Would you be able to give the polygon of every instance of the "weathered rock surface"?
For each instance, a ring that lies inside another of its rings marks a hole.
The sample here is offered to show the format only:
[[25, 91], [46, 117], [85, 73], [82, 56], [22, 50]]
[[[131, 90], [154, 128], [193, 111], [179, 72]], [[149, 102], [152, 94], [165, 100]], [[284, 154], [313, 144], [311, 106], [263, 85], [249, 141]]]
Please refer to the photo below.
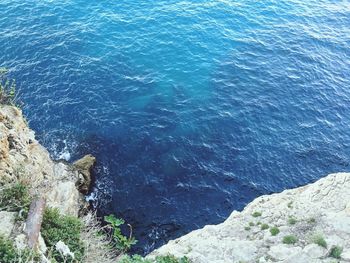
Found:
[[[170, 242], [150, 254], [149, 257], [171, 253], [177, 256], [188, 256], [194, 263], [245, 262], [301, 262], [305, 263], [314, 262], [350, 262], [350, 173], [339, 173], [330, 175], [312, 184], [275, 194], [262, 196], [254, 200], [241, 212], [234, 211], [228, 219], [221, 224], [213, 226], [206, 226], [202, 229], [197, 230]], [[338, 260], [330, 257], [330, 249], [335, 246], [343, 248], [342, 258]], [[269, 228], [276, 226], [280, 231], [276, 236], [272, 236], [269, 229], [262, 230], [261, 224], [268, 224]], [[294, 244], [283, 244], [283, 238], [287, 235], [292, 235], [298, 239]], [[327, 244], [327, 249], [315, 244], [315, 236], [323, 237]], [[254, 212], [261, 212], [260, 216], [253, 216]]]
[[17, 213], [14, 212], [0, 211], [0, 235], [4, 236], [5, 237], [9, 237], [14, 227], [15, 221], [15, 220]]
[[82, 158], [73, 163], [73, 164], [75, 168], [78, 172], [79, 174], [79, 178], [77, 182], [77, 187], [81, 193], [86, 194], [89, 192], [92, 179], [91, 176], [91, 170], [94, 165], [96, 161], [96, 158], [90, 154], [86, 155]]
[[[72, 165], [65, 162], [58, 162], [51, 159], [47, 150], [35, 139], [34, 132], [30, 130], [20, 110], [15, 107], [0, 105], [0, 187], [5, 187], [9, 183], [21, 182], [29, 187], [32, 196], [42, 197], [46, 202], [46, 206], [58, 208], [61, 213], [67, 215], [78, 216], [80, 210], [86, 207], [87, 203], [85, 202], [83, 194], [79, 191], [77, 185], [82, 188], [83, 192], [87, 193], [91, 183], [90, 170], [95, 161], [94, 157], [90, 155], [86, 156]], [[1, 235], [14, 240], [17, 247], [22, 249], [30, 245], [28, 237], [24, 234], [24, 230], [28, 230], [29, 225], [28, 220], [26, 226], [17, 224], [15, 220], [19, 213], [13, 212], [1, 211], [6, 208], [0, 206], [0, 236]], [[39, 240], [36, 235], [35, 240], [39, 242], [39, 249], [42, 253], [46, 253], [46, 245], [39, 232]], [[39, 229], [35, 233], [41, 230], [39, 225]]]
[[62, 162], [56, 162], [51, 159], [47, 150], [35, 139], [34, 132], [30, 130], [20, 110], [15, 107], [2, 105], [0, 108], [0, 185], [7, 182], [19, 180], [30, 185], [34, 195], [38, 194], [46, 199], [48, 206], [55, 207], [59, 209], [61, 213], [73, 215], [77, 216], [80, 208], [84, 206], [84, 198], [75, 185], [83, 183], [84, 194], [88, 190], [91, 182], [90, 175], [90, 169], [96, 159], [90, 155], [86, 156], [72, 165]]

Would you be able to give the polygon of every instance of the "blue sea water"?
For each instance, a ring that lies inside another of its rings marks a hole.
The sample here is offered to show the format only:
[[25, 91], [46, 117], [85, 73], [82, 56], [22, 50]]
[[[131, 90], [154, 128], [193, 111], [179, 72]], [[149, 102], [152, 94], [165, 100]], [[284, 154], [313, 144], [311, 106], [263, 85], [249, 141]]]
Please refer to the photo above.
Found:
[[250, 0], [142, 1], [120, 0], [116, 1], [98, 0], [0, 0], [0, 65], [10, 69], [11, 77], [16, 78], [25, 113], [37, 136], [55, 158], [74, 160], [87, 153], [93, 153], [98, 159], [95, 184], [91, 196], [101, 215], [115, 213], [133, 225], [134, 233], [139, 242], [135, 252], [146, 253], [169, 240], [202, 226], [221, 222], [235, 209], [240, 209], [257, 196], [309, 183], [332, 172], [349, 171], [350, 153], [350, 2], [346, 0], [276, 0], [254, 1]]

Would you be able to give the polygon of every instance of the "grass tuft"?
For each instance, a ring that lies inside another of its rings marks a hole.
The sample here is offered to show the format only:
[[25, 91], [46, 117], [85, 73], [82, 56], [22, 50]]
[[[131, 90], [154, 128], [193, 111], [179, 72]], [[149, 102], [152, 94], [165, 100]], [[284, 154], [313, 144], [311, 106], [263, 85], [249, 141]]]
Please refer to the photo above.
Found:
[[327, 243], [324, 238], [321, 234], [315, 234], [312, 238], [312, 242], [322, 247], [327, 248]]
[[[84, 254], [84, 245], [81, 239], [81, 233], [83, 228], [83, 224], [78, 218], [71, 216], [61, 215], [57, 209], [47, 208], [44, 213], [43, 221], [42, 226], [41, 233], [49, 249], [52, 249], [52, 256], [56, 261], [61, 262], [80, 262]], [[70, 258], [63, 258], [61, 254], [55, 250], [55, 246], [58, 241], [64, 242], [74, 254], [75, 259]]]
[[118, 257], [121, 253], [121, 251], [116, 250], [112, 243], [112, 241], [105, 233], [105, 229], [98, 220], [96, 214], [93, 212], [88, 212], [85, 216], [81, 218], [84, 226], [81, 235], [81, 240], [83, 240], [85, 245], [83, 263], [94, 263], [98, 262], [109, 263], [114, 263], [118, 262]]
[[331, 249], [330, 253], [330, 257], [337, 258], [335, 259], [340, 259], [341, 257], [341, 253], [342, 255], [343, 248], [339, 246], [335, 246]]
[[8, 70], [5, 68], [0, 68], [0, 105], [15, 105], [16, 97], [15, 95], [16, 91], [16, 83], [14, 79], [9, 79], [8, 76]]
[[288, 224], [293, 225], [295, 225], [297, 223], [297, 219], [296, 219], [293, 217], [289, 217], [288, 222]]
[[272, 236], [275, 236], [280, 233], [280, 231], [278, 227], [275, 226], [270, 228], [270, 232]]
[[133, 255], [135, 256], [124, 256], [120, 261], [120, 263], [189, 263], [191, 262], [187, 257], [177, 258], [171, 255], [163, 256], [159, 256], [154, 259], [146, 259], [138, 255]]
[[286, 244], [295, 244], [298, 240], [296, 236], [292, 235], [286, 235], [288, 236], [284, 236], [283, 239], [283, 243]]
[[316, 223], [316, 219], [314, 218], [309, 218], [307, 222], [311, 224], [312, 224]]
[[29, 211], [30, 201], [31, 203], [28, 187], [21, 183], [16, 183], [0, 190], [0, 209], [3, 210], [17, 212], [21, 211], [21, 210], [26, 213]]
[[269, 228], [268, 224], [262, 224], [261, 226], [261, 230], [265, 230]]
[[29, 262], [39, 262], [40, 258], [41, 257], [37, 254], [32, 252], [27, 249], [21, 250], [16, 249], [16, 248], [12, 240], [7, 239], [1, 235], [0, 236], [0, 262], [3, 263], [13, 263], [24, 262], [22, 263]]
[[263, 214], [261, 212], [257, 212], [257, 211], [253, 213], [252, 216], [255, 217], [259, 217]]

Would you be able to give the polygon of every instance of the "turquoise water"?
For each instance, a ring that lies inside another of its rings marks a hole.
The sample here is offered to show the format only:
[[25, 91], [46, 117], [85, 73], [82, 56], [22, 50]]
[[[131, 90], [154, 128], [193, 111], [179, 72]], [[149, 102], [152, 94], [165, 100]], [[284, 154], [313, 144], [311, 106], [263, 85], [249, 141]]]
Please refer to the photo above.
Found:
[[323, 0], [315, 1], [245, 1], [241, 0], [233, 1], [89, 1], [1, 0], [0, 5], [0, 65], [10, 68], [12, 77], [17, 79], [26, 116], [40, 141], [48, 147], [52, 156], [58, 159], [74, 160], [89, 152], [97, 155], [96, 181], [90, 198], [101, 215], [114, 212], [132, 224], [139, 244], [135, 251], [145, 253], [171, 239], [207, 224], [221, 223], [234, 209], [241, 209], [256, 196], [312, 182], [331, 172], [349, 171], [350, 132], [350, 2]]

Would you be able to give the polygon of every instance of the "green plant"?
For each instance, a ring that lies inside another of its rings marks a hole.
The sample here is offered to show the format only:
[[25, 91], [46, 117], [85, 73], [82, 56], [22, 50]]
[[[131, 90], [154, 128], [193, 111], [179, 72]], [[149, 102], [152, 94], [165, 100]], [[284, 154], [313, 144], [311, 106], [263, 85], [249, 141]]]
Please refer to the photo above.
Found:
[[277, 236], [275, 235], [279, 234], [280, 231], [278, 227], [275, 226], [270, 228], [270, 232], [272, 236]]
[[314, 234], [316, 235], [312, 236], [312, 242], [322, 247], [327, 248], [327, 243], [321, 234]]
[[265, 230], [269, 228], [269, 225], [267, 224], [262, 224], [261, 226], [261, 230]]
[[[42, 226], [41, 233], [44, 239], [47, 246], [52, 249], [52, 256], [56, 261], [61, 262], [75, 262], [74, 260], [80, 261], [82, 259], [84, 252], [84, 245], [80, 238], [83, 225], [81, 221], [77, 218], [72, 216], [61, 215], [57, 209], [47, 208], [44, 213]], [[55, 250], [55, 246], [58, 241], [62, 241], [69, 247], [70, 251], [74, 253], [74, 259], [70, 258], [68, 259], [63, 257], [60, 253]]]
[[255, 224], [253, 222], [249, 222], [249, 226], [254, 226]]
[[317, 221], [316, 220], [315, 218], [310, 218], [310, 220], [309, 218], [307, 222], [313, 224]]
[[296, 219], [293, 217], [289, 217], [288, 222], [288, 224], [293, 225], [297, 223], [297, 219]]
[[245, 229], [247, 231], [251, 230], [251, 227], [247, 226], [243, 229]]
[[13, 242], [0, 235], [0, 262], [3, 263], [7, 263], [28, 262], [39, 262], [40, 256], [34, 253], [33, 253], [27, 249], [21, 250], [17, 250], [14, 245]]
[[146, 259], [138, 255], [133, 255], [135, 256], [125, 256], [121, 259], [120, 263], [189, 263], [191, 262], [187, 257], [177, 258], [171, 255], [163, 256], [159, 256], [152, 260], [150, 259]]
[[257, 212], [257, 211], [253, 213], [252, 216], [255, 217], [259, 217], [263, 214], [261, 212]]
[[334, 258], [339, 259], [341, 258], [341, 253], [342, 255], [343, 248], [339, 246], [334, 246], [331, 250], [329, 256]]
[[14, 79], [9, 79], [8, 76], [8, 70], [5, 68], [0, 68], [0, 104], [4, 104], [13, 105], [15, 104], [15, 99], [16, 83]]
[[25, 214], [29, 211], [30, 201], [30, 197], [28, 187], [21, 183], [17, 183], [9, 187], [5, 188], [0, 191], [0, 208], [4, 210], [17, 212], [22, 210]]
[[293, 209], [293, 201], [290, 201], [287, 205], [287, 207], [291, 209], [292, 207]]
[[9, 263], [16, 262], [17, 258], [17, 252], [12, 242], [8, 240], [7, 240], [2, 236], [0, 236], [0, 262]]
[[284, 236], [283, 239], [283, 243], [286, 244], [295, 244], [298, 240], [296, 236], [292, 235], [286, 235], [288, 236]]
[[132, 236], [132, 229], [131, 225], [128, 224], [128, 225], [130, 229], [130, 233], [129, 237], [124, 236], [121, 231], [120, 226], [126, 223], [123, 219], [116, 218], [114, 215], [108, 215], [110, 216], [105, 216], [104, 219], [108, 224], [108, 226], [111, 230], [112, 234], [112, 238], [117, 249], [121, 250], [122, 251], [126, 251], [130, 249], [132, 245], [136, 244], [137, 240], [133, 237]]

